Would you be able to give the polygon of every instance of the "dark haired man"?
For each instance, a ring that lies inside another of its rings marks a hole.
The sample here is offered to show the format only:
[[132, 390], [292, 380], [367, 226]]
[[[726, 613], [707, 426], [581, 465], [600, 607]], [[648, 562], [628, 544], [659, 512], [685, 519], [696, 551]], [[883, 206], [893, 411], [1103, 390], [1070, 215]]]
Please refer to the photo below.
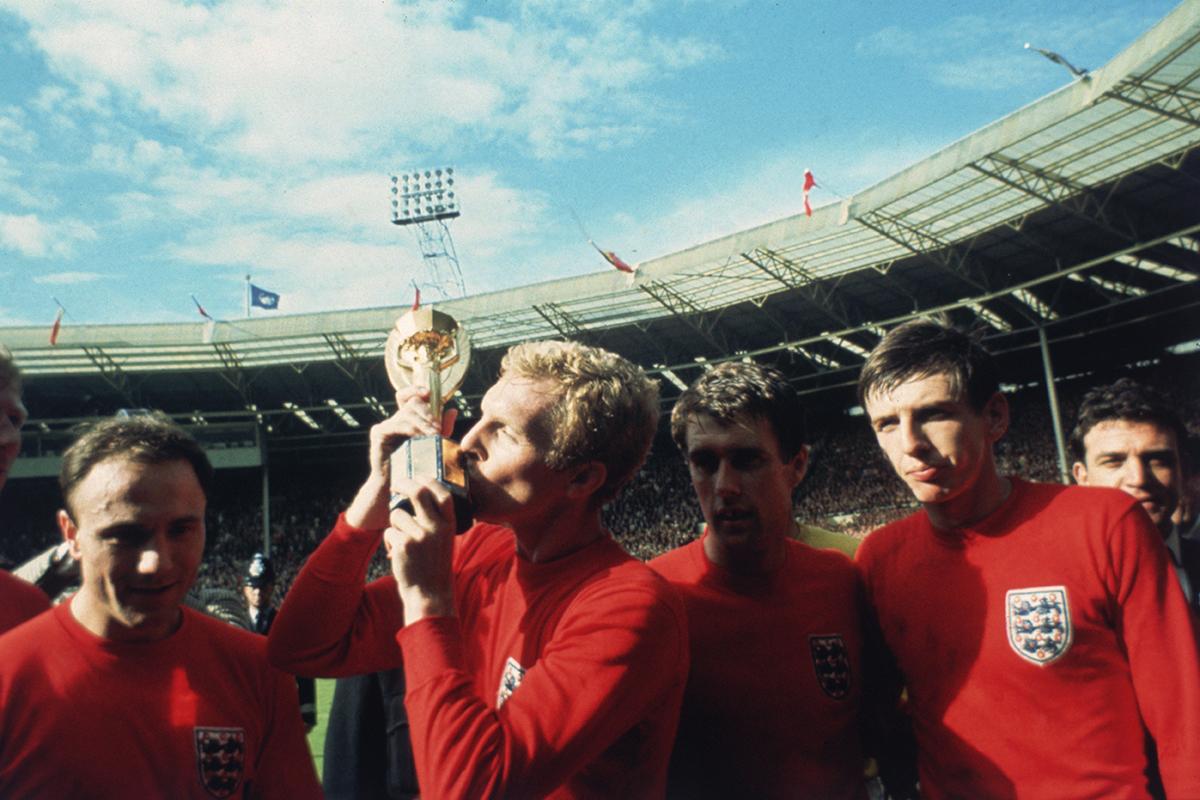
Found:
[[195, 578], [205, 543], [204, 516], [213, 467], [193, 438], [161, 416], [106, 419], [87, 430], [64, 454], [60, 480], [65, 508], [58, 513], [59, 526], [82, 570], [82, 587], [70, 600], [0, 637], [0, 797], [225, 797], [237, 795], [277, 798], [319, 797], [320, 789], [299, 721], [294, 680], [266, 663], [263, 639], [180, 605]]
[[1167, 797], [1200, 797], [1200, 716], [1187, 710], [1200, 707], [1200, 666], [1192, 620], [1156, 530], [1136, 502], [1119, 491], [1027, 483], [998, 473], [992, 449], [1008, 428], [1008, 410], [990, 355], [968, 336], [938, 321], [916, 320], [890, 331], [867, 359], [858, 391], [880, 446], [924, 510], [870, 534], [857, 553], [884, 636], [905, 677], [918, 742], [921, 791], [926, 797], [1149, 797], [1145, 733], [1156, 740], [1162, 781]]
[[[8, 351], [0, 346], [0, 491], [4, 487], [11, 469], [20, 451], [21, 437], [20, 431], [28, 415], [21, 396], [22, 385], [20, 372]], [[49, 607], [49, 599], [40, 589], [4, 570], [0, 570], [0, 634], [37, 615]]]
[[863, 673], [862, 599], [855, 567], [844, 554], [800, 544], [792, 494], [805, 475], [808, 451], [803, 439], [803, 410], [794, 389], [775, 368], [732, 361], [703, 374], [677, 401], [671, 417], [671, 432], [685, 459], [707, 525], [700, 539], [649, 562], [678, 589], [688, 612], [691, 665], [667, 791], [671, 797], [865, 797], [860, 719]]
[[[443, 430], [428, 408], [428, 392], [409, 389], [398, 393], [398, 412], [371, 430], [370, 475], [328, 537], [308, 560], [286, 598], [270, 635], [270, 652], [277, 665], [303, 674], [350, 675], [403, 667], [412, 744], [421, 794], [433, 797], [653, 797], [662, 795], [687, 672], [687, 625], [680, 601], [665, 581], [623, 551], [601, 524], [600, 511], [643, 462], [657, 424], [658, 389], [638, 367], [607, 351], [574, 343], [538, 342], [513, 346], [502, 360], [500, 377], [481, 400], [482, 415], [461, 442], [477, 524], [456, 538], [453, 498], [439, 482], [398, 481], [397, 490], [412, 501], [414, 513], [389, 509], [388, 452], [406, 437]], [[393, 575], [364, 586], [365, 570], [383, 538], [391, 555]]]
[[1187, 464], [1183, 454], [1187, 431], [1178, 414], [1166, 398], [1152, 389], [1126, 377], [1107, 385], [1094, 388], [1084, 395], [1069, 443], [1075, 461], [1071, 472], [1080, 485], [1117, 487], [1137, 499], [1161, 534], [1172, 557], [1180, 583], [1194, 607], [1200, 602], [1200, 543], [1181, 539], [1173, 521], [1173, 515], [1180, 501], [1187, 475]]

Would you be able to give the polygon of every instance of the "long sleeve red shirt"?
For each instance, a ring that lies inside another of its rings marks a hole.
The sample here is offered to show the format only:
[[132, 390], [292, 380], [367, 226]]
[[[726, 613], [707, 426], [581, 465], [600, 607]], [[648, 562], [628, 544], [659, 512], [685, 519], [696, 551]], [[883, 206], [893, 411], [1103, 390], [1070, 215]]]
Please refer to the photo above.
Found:
[[66, 602], [0, 638], [0, 796], [7, 798], [192, 798], [239, 797], [297, 800], [322, 796], [300, 720], [295, 679], [267, 665], [262, 638], [184, 607], [181, 627], [165, 640], [142, 643], [110, 641], [94, 635], [75, 620]]
[[781, 567], [769, 576], [747, 578], [729, 572], [709, 562], [700, 539], [655, 559], [649, 563], [681, 593], [688, 616], [692, 661], [670, 777], [672, 797], [865, 798], [860, 719], [863, 674], [862, 598], [855, 566], [842, 552], [822, 551], [789, 539]]
[[379, 534], [350, 528], [342, 518], [307, 563], [290, 590], [269, 637], [272, 660], [293, 672], [334, 676], [404, 667], [411, 733], [421, 793], [433, 797], [661, 797], [687, 671], [687, 629], [682, 605], [666, 582], [605, 537], [561, 559], [537, 565], [517, 556], [511, 530], [481, 523], [456, 540], [454, 559], [456, 617], [428, 618], [406, 629], [394, 578], [385, 578], [363, 587], [366, 566], [379, 543]]
[[918, 744], [921, 788], [926, 797], [1146, 797], [1144, 731], [1155, 739], [1167, 797], [1200, 797], [1200, 663], [1193, 621], [1159, 534], [1132, 498], [1117, 490], [1031, 484], [1014, 479], [1011, 495], [999, 509], [969, 529], [950, 532], [934, 529], [923, 511], [870, 534], [857, 553], [884, 636], [905, 676]]

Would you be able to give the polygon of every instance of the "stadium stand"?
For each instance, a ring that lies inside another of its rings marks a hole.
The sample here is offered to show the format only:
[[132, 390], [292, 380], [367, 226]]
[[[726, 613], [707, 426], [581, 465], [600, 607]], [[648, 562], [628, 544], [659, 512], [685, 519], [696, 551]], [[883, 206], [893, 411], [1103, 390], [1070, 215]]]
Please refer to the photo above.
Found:
[[[801, 521], [858, 537], [912, 511], [911, 497], [883, 459], [863, 418], [840, 413], [820, 419], [809, 426], [814, 431], [810, 472], [796, 496], [796, 514]], [[696, 537], [701, 520], [682, 458], [666, 434], [659, 436], [645, 466], [608, 511], [605, 522], [632, 554], [645, 561]], [[273, 483], [271, 552], [278, 571], [277, 587], [282, 597], [307, 555], [327, 532], [335, 514], [350, 501], [360, 466], [352, 460], [340, 470], [310, 470], [302, 460], [282, 470]], [[205, 587], [238, 590], [244, 564], [262, 546], [260, 497], [255, 469], [220, 471], [208, 515], [208, 546], [198, 582]], [[18, 564], [59, 540], [52, 519], [59, 494], [51, 479], [20, 479], [0, 499], [0, 563]], [[1050, 417], [1042, 387], [1034, 385], [1011, 391], [1012, 426], [998, 449], [1001, 471], [1043, 481], [1057, 481], [1058, 471]], [[1178, 401], [1190, 431], [1200, 435], [1200, 355], [1163, 359], [1138, 371], [1137, 378], [1157, 386]], [[1058, 387], [1064, 420], [1071, 421], [1080, 396], [1089, 386], [1111, 380], [1115, 373], [1080, 376]], [[380, 556], [372, 563], [372, 575], [386, 574], [387, 562]]]

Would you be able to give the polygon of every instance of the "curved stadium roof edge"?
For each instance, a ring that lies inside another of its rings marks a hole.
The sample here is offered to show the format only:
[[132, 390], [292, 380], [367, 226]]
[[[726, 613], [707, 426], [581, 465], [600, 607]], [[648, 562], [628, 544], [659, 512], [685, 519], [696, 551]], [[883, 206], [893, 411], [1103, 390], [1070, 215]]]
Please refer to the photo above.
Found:
[[[1101, 69], [1017, 110], [841, 202], [737, 232], [644, 262], [632, 278], [612, 269], [434, 304], [465, 323], [477, 348], [498, 348], [517, 341], [609, 329], [673, 315], [717, 310], [795, 290], [797, 286], [872, 269], [883, 275], [899, 259], [966, 241], [1031, 214], [1069, 196], [1113, 182], [1153, 164], [1180, 157], [1200, 145], [1200, 124], [1151, 107], [1156, 99], [1143, 92], [1169, 92], [1196, 101], [1200, 96], [1200, 1], [1181, 4]], [[208, 337], [205, 322], [110, 325], [64, 325], [57, 347], [47, 345], [48, 326], [0, 327], [0, 342], [12, 349], [27, 374], [96, 373], [115, 367], [129, 371], [191, 370], [369, 357], [382, 353], [384, 335], [404, 306], [218, 321]], [[1040, 195], [1001, 175], [1006, 168], [1050, 182]], [[788, 274], [781, 276], [764, 267], [764, 260], [782, 262]]]

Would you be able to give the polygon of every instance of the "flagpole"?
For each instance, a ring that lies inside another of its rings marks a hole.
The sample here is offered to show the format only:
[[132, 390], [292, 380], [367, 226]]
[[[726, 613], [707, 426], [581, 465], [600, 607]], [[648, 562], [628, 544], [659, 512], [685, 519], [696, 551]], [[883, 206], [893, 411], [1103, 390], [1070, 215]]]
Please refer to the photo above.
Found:
[[245, 316], [248, 320], [250, 317], [251, 283], [251, 276], [246, 273], [245, 280], [245, 295], [244, 299], [245, 307]]

